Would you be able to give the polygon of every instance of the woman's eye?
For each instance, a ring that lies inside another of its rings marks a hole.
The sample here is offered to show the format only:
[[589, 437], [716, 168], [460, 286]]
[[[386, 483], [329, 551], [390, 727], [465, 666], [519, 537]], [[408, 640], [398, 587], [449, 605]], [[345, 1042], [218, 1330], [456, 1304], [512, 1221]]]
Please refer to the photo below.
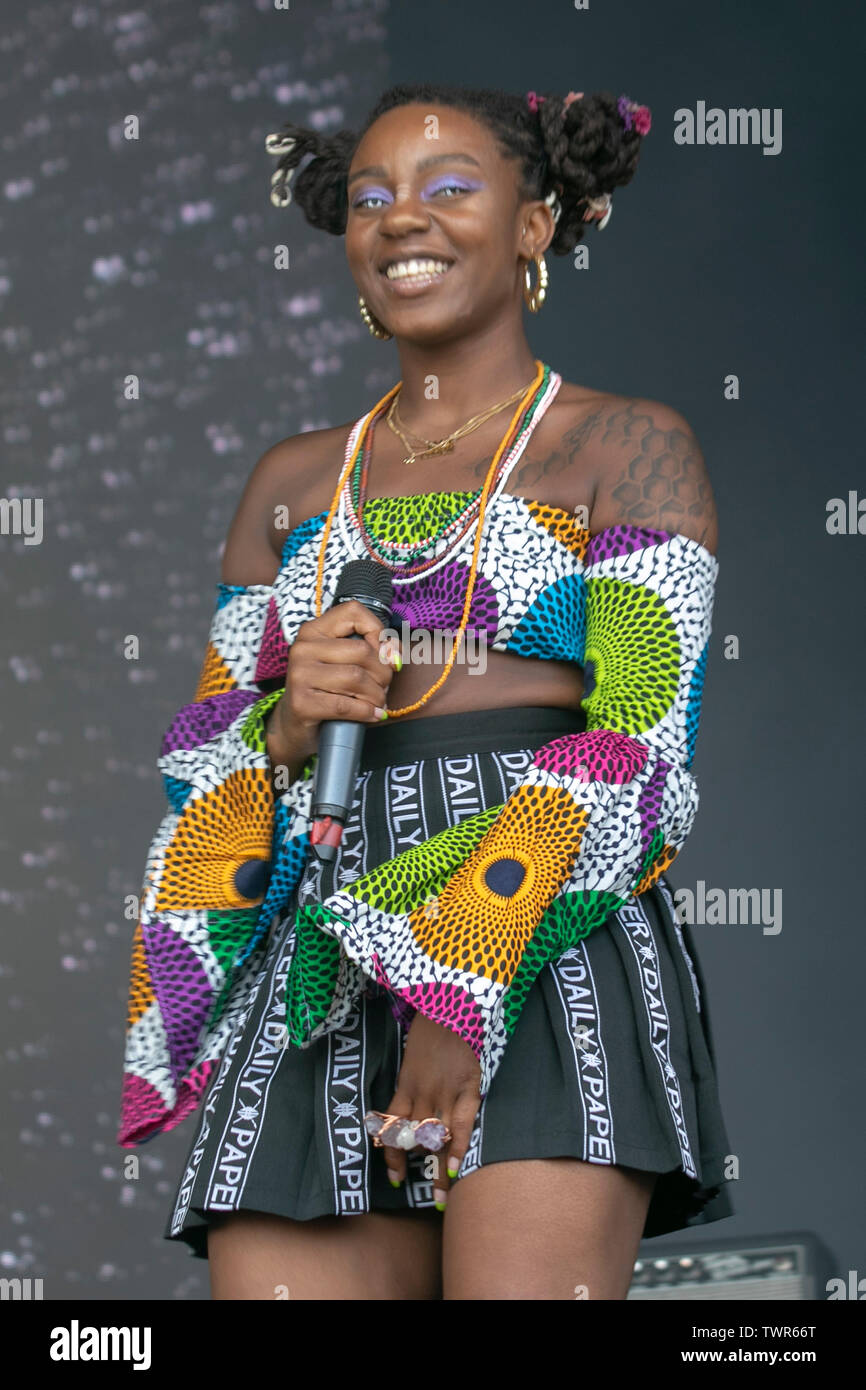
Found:
[[[359, 195], [352, 205], [355, 208], [370, 208], [377, 204], [382, 205], [386, 202], [386, 197], [382, 193], [370, 192]], [[434, 196], [445, 192], [461, 194], [473, 191], [470, 186], [453, 182], [434, 186], [427, 196]]]
[[459, 193], [470, 191], [466, 186], [454, 183], [439, 186], [438, 188], [434, 188], [433, 193], [439, 193], [444, 192], [449, 189], [452, 189]]

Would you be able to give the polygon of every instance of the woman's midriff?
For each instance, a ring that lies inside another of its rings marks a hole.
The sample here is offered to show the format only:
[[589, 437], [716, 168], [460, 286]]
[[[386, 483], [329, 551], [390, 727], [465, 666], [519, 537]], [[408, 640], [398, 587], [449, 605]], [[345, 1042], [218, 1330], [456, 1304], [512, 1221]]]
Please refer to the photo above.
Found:
[[[552, 706], [576, 710], [584, 692], [583, 670], [574, 663], [538, 659], [490, 650], [480, 645], [474, 652], [469, 646], [463, 660], [458, 659], [444, 683], [421, 708], [401, 717], [401, 722], [435, 715], [457, 713], [469, 710], [526, 706]], [[404, 649], [404, 666], [392, 677], [387, 700], [389, 710], [401, 708], [420, 699], [441, 674], [445, 663], [420, 660]]]

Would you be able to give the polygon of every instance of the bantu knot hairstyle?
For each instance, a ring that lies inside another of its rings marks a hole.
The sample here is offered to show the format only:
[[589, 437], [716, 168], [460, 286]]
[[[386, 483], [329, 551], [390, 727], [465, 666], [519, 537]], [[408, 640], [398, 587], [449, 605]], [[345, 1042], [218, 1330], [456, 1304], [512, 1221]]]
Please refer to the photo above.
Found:
[[[327, 136], [289, 122], [267, 138], [266, 148], [279, 159], [272, 177], [272, 201], [279, 207], [296, 200], [310, 225], [338, 236], [344, 234], [347, 222], [347, 177], [351, 159], [364, 133], [383, 113], [404, 104], [447, 105], [468, 113], [484, 123], [497, 140], [504, 156], [517, 162], [521, 198], [531, 200], [557, 196], [560, 210], [549, 249], [555, 254], [568, 254], [583, 237], [590, 222], [584, 219], [591, 199], [597, 199], [630, 182], [636, 170], [642, 134], [649, 130], [649, 111], [623, 97], [615, 98], [609, 91], [565, 98], [552, 94], [533, 96], [532, 108], [526, 98], [494, 90], [426, 83], [395, 85], [384, 93], [358, 133], [343, 129]], [[312, 156], [290, 184], [292, 173], [307, 155]]]

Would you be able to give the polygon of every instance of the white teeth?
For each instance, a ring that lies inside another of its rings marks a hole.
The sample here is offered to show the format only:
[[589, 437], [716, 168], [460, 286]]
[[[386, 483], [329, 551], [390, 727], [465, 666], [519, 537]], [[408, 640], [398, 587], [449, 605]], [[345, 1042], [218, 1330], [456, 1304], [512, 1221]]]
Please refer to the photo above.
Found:
[[421, 260], [414, 259], [407, 261], [395, 263], [387, 267], [385, 274], [389, 279], [406, 278], [416, 276], [444, 273], [449, 268], [448, 263], [432, 260]]

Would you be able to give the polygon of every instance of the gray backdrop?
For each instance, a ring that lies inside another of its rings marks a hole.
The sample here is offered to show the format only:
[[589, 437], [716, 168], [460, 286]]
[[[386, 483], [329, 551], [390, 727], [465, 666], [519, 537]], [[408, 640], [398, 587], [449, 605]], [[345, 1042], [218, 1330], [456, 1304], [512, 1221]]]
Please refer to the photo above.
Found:
[[[397, 379], [395, 347], [372, 340], [360, 319], [341, 241], [313, 231], [296, 208], [272, 209], [264, 135], [288, 117], [327, 129], [356, 125], [390, 82], [430, 79], [544, 91], [612, 89], [651, 106], [654, 120], [634, 183], [617, 193], [610, 227], [589, 237], [590, 270], [551, 256], [549, 299], [529, 329], [532, 349], [574, 382], [669, 402], [685, 414], [702, 441], [719, 507], [721, 572], [696, 769], [703, 798], [697, 824], [671, 875], [676, 886], [781, 892], [783, 930], [769, 935], [758, 921], [693, 927], [709, 986], [723, 1103], [740, 1175], [732, 1185], [737, 1216], [675, 1241], [813, 1229], [833, 1250], [836, 1272], [864, 1270], [862, 1048], [856, 1028], [865, 963], [859, 895], [863, 744], [855, 737], [863, 659], [858, 634], [864, 536], [827, 534], [827, 503], [863, 482], [858, 440], [849, 423], [864, 361], [854, 311], [862, 295], [859, 74], [853, 60], [862, 23], [853, 4], [731, 3], [522, 3], [440, 0], [434, 8], [372, 0], [298, 0], [285, 12], [261, 1], [202, 9], [158, 0], [135, 12], [100, 3], [65, 9], [37, 0], [0, 30], [3, 497], [44, 499], [42, 543], [3, 535], [2, 755], [2, 1211], [0, 1274], [43, 1279], [46, 1299], [206, 1298], [207, 1267], [161, 1237], [193, 1122], [140, 1148], [141, 1178], [125, 1182], [116, 1135], [132, 923], [123, 918], [123, 897], [140, 889], [146, 848], [164, 809], [157, 745], [174, 709], [191, 697], [211, 616], [225, 531], [253, 462], [276, 439], [358, 416]], [[782, 110], [782, 150], [674, 143], [674, 111], [698, 105]], [[292, 271], [273, 271], [272, 246], [291, 246]], [[140, 139], [121, 138], [127, 115], [140, 117]], [[139, 375], [140, 400], [124, 399], [124, 378]], [[724, 399], [726, 375], [739, 377], [740, 399]], [[140, 660], [124, 658], [127, 635], [140, 638]]]

